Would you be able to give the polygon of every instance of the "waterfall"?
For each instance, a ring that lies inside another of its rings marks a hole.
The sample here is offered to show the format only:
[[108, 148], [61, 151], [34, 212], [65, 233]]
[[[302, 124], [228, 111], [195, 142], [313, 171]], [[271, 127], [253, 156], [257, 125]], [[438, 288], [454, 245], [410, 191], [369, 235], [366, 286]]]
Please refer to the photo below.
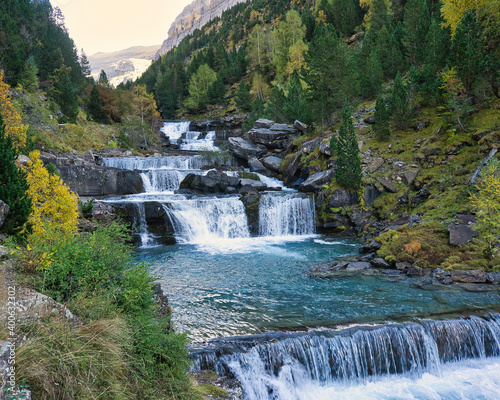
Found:
[[199, 132], [186, 132], [186, 138], [182, 140], [180, 147], [181, 150], [198, 151], [208, 151], [217, 152], [221, 150], [214, 145], [215, 131], [209, 131], [204, 138], [200, 139], [201, 133]]
[[176, 237], [179, 243], [206, 243], [218, 239], [246, 238], [250, 236], [247, 220], [243, 204], [237, 197], [229, 197], [227, 198], [206, 198], [178, 200], [170, 202], [165, 208], [165, 210], [169, 216], [176, 233]]
[[211, 160], [206, 161], [202, 156], [172, 156], [168, 157], [138, 157], [118, 158], [120, 157], [112, 158], [103, 158], [103, 166], [112, 167], [129, 170], [169, 169], [199, 169], [210, 162]]
[[[274, 340], [250, 348], [249, 343], [243, 343], [240, 347], [234, 337], [229, 339], [226, 348], [215, 340], [212, 344], [218, 346], [216, 351], [206, 350], [198, 353], [194, 368], [203, 369], [211, 368], [221, 375], [235, 376], [242, 384], [246, 400], [285, 399], [320, 399], [339, 398], [331, 394], [333, 390], [343, 390], [354, 385], [374, 385], [380, 384], [386, 390], [384, 378], [391, 376], [389, 381], [404, 386], [409, 384], [403, 379], [410, 378], [414, 382], [427, 374], [441, 376], [448, 373], [449, 363], [463, 362], [467, 360], [500, 356], [500, 316], [496, 315], [486, 318], [472, 317], [467, 319], [438, 321], [426, 321], [401, 325], [391, 325], [344, 331], [328, 331], [306, 334], [296, 334], [282, 340]], [[483, 394], [476, 397], [449, 397], [454, 398], [473, 398], [492, 399], [497, 397], [488, 397]], [[316, 394], [303, 395], [309, 390], [316, 390]], [[394, 395], [380, 398], [406, 398]], [[321, 392], [328, 392], [328, 396], [320, 396]], [[429, 396], [415, 398], [442, 398]], [[497, 386], [500, 381], [496, 374]], [[459, 368], [466, 368], [461, 364]]]
[[165, 122], [163, 127], [160, 129], [172, 142], [176, 140], [180, 139], [183, 134], [188, 131], [190, 125], [190, 121], [184, 121], [182, 122]]
[[190, 173], [202, 175], [208, 171], [192, 170], [185, 170], [153, 169], [140, 173], [143, 182], [145, 193], [157, 193], [172, 192], [178, 189], [183, 179]]
[[267, 194], [261, 197], [259, 208], [259, 232], [260, 236], [288, 236], [309, 235], [314, 233], [315, 227], [315, 220], [314, 203], [312, 199], [306, 196], [294, 194], [279, 195]]
[[149, 233], [145, 213], [145, 207], [143, 202], [134, 203], [137, 209], [137, 217], [134, 222], [134, 230], [138, 232], [141, 240], [141, 247], [144, 248], [151, 247], [156, 244], [154, 240]]

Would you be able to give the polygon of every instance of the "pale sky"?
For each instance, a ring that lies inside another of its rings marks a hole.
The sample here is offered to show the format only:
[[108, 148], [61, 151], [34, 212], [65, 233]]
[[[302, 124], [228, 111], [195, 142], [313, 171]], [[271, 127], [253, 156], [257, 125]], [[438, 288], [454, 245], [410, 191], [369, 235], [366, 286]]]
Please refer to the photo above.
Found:
[[82, 47], [88, 56], [100, 52], [109, 52], [116, 51], [139, 45], [159, 45], [167, 38], [170, 25], [181, 12], [186, 5], [190, 4], [194, 0], [50, 0], [53, 7], [59, 6], [65, 18], [65, 24], [79, 52]]

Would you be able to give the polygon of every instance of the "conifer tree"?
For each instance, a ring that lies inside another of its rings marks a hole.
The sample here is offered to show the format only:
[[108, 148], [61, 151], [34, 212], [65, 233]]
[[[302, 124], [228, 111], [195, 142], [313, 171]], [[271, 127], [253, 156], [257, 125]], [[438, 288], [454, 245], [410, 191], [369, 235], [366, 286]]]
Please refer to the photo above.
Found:
[[94, 121], [99, 122], [104, 122], [106, 115], [102, 108], [102, 103], [99, 91], [97, 85], [93, 85], [91, 92], [88, 106], [88, 110], [91, 117]]
[[241, 110], [248, 111], [251, 109], [251, 104], [250, 89], [248, 84], [244, 81], [242, 81], [236, 94], [235, 98], [236, 100], [236, 104]]
[[360, 22], [361, 11], [359, 6], [359, 2], [354, 0], [333, 0], [332, 4], [333, 20], [334, 25], [337, 30], [343, 35], [351, 35], [354, 31], [355, 28]]
[[403, 41], [406, 48], [406, 55], [410, 65], [419, 65], [423, 63], [425, 56], [425, 51], [426, 39], [430, 24], [430, 15], [428, 6], [426, 0], [409, 0], [406, 6], [403, 23], [405, 36]]
[[359, 148], [351, 117], [349, 104], [346, 102], [342, 110], [342, 123], [339, 129], [338, 138], [333, 142], [337, 158], [337, 168], [335, 172], [335, 178], [338, 184], [344, 187], [356, 189], [360, 186], [362, 175], [361, 165], [359, 153]]
[[224, 100], [224, 96], [226, 92], [222, 77], [219, 75], [214, 83], [209, 87], [207, 95], [209, 104], [213, 104], [222, 103]]
[[21, 81], [24, 89], [30, 92], [34, 92], [38, 88], [39, 84], [38, 75], [38, 68], [34, 56], [30, 56], [26, 62], [23, 70], [21, 74]]
[[390, 110], [391, 116], [397, 127], [401, 129], [405, 127], [407, 123], [408, 113], [409, 109], [408, 92], [406, 87], [403, 81], [400, 73], [398, 72], [394, 81], [393, 91], [391, 96], [390, 103]]
[[481, 71], [481, 66], [484, 59], [484, 43], [482, 38], [481, 31], [474, 12], [468, 10], [458, 25], [452, 40], [450, 59], [457, 68], [457, 72], [463, 83], [466, 89], [470, 94], [473, 90], [476, 82]]
[[389, 43], [388, 57], [384, 65], [386, 69], [384, 71], [389, 78], [394, 78], [398, 72], [403, 71], [405, 67], [404, 58], [404, 45], [402, 44], [403, 30], [402, 24], [398, 23], [393, 31], [390, 36]]
[[297, 72], [295, 70], [288, 82], [288, 88], [285, 102], [283, 108], [284, 113], [286, 116], [287, 122], [292, 123], [297, 119], [305, 123], [309, 123], [311, 117], [309, 109], [309, 105], [305, 91], [302, 86], [301, 80]]
[[19, 234], [26, 223], [30, 214], [32, 201], [27, 193], [29, 188], [26, 178], [27, 174], [16, 166], [15, 161], [17, 160], [18, 154], [13, 144], [12, 138], [6, 135], [3, 117], [0, 112], [0, 200], [4, 201], [10, 208], [9, 212], [1, 230], [8, 235], [14, 235]]
[[390, 136], [389, 115], [386, 105], [385, 101], [379, 93], [376, 103], [375, 110], [374, 118], [375, 116], [375, 122], [373, 126], [373, 130], [378, 140], [383, 141], [388, 140]]
[[87, 77], [91, 75], [91, 68], [90, 63], [85, 52], [84, 52], [83, 48], [81, 49], [80, 62], [81, 70], [83, 75]]
[[106, 72], [102, 69], [99, 76], [98, 80], [98, 84], [102, 86], [109, 87], [109, 81]]
[[389, 47], [390, 35], [385, 25], [384, 25], [380, 31], [378, 35], [376, 45], [376, 49], [377, 55], [381, 65], [385, 77], [390, 77], [389, 71], [390, 67], [389, 52]]
[[368, 19], [368, 23], [369, 27], [375, 31], [379, 31], [383, 26], [389, 26], [391, 22], [386, 0], [373, 0], [370, 8], [369, 13], [366, 18]]
[[361, 95], [365, 98], [373, 98], [379, 91], [382, 83], [383, 77], [383, 71], [375, 49], [372, 50], [365, 64], [360, 77]]
[[266, 104], [265, 111], [265, 117], [275, 121], [283, 123], [286, 122], [286, 118], [285, 114], [283, 110], [283, 106], [286, 100], [286, 98], [281, 88], [277, 85], [272, 88], [270, 97]]
[[56, 70], [56, 74], [53, 88], [54, 98], [61, 108], [61, 111], [65, 116], [68, 121], [74, 123], [79, 112], [79, 107], [78, 98], [75, 92], [75, 89], [70, 79], [67, 68], [63, 67], [63, 68]]

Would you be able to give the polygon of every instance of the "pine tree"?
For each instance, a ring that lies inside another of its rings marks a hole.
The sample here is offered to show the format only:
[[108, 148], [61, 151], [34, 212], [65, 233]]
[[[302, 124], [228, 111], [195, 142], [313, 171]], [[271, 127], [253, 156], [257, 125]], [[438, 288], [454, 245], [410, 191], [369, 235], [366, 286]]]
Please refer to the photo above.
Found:
[[79, 112], [79, 107], [78, 98], [75, 92], [75, 89], [70, 79], [67, 68], [64, 67], [56, 71], [56, 74], [54, 82], [53, 93], [55, 99], [61, 108], [61, 111], [65, 116], [68, 121], [73, 123], [75, 122]]
[[108, 78], [106, 73], [103, 68], [99, 74], [98, 83], [98, 84], [102, 86], [108, 87], [110, 86]]
[[385, 102], [380, 93], [376, 102], [374, 118], [375, 116], [375, 123], [373, 126], [373, 130], [378, 140], [383, 141], [388, 140], [390, 136], [389, 115]]
[[333, 0], [332, 5], [334, 27], [343, 35], [350, 35], [353, 33], [356, 26], [359, 25], [360, 21], [361, 12], [358, 1], [350, 0]]
[[222, 77], [219, 75], [214, 83], [209, 87], [207, 95], [208, 101], [209, 104], [213, 104], [222, 103], [224, 100], [224, 96], [226, 92], [225, 85], [224, 85]]
[[91, 75], [91, 68], [90, 63], [85, 52], [84, 53], [83, 47], [81, 50], [80, 63], [82, 74], [87, 77]]
[[23, 86], [27, 91], [32, 92], [36, 91], [39, 85], [38, 74], [38, 68], [34, 56], [30, 56], [26, 62], [23, 70], [21, 76], [21, 81]]
[[288, 123], [293, 123], [297, 119], [307, 124], [310, 123], [311, 115], [310, 116], [309, 105], [305, 91], [302, 86], [301, 80], [297, 72], [295, 71], [290, 78], [288, 82], [288, 88], [285, 102], [283, 106], [283, 110]]
[[386, 0], [373, 0], [367, 17], [368, 19], [368, 24], [370, 28], [377, 32], [384, 26], [389, 26], [391, 21], [390, 20], [389, 12]]
[[249, 86], [245, 81], [242, 81], [235, 96], [236, 104], [240, 109], [246, 111], [250, 111], [251, 107], [250, 87]]
[[93, 85], [91, 92], [88, 106], [88, 110], [91, 117], [94, 121], [99, 122], [104, 122], [106, 118], [106, 114], [104, 112], [102, 108], [102, 103], [99, 91], [97, 85]]
[[27, 194], [29, 187], [27, 181], [27, 174], [16, 166], [15, 162], [18, 155], [17, 151], [13, 145], [12, 138], [5, 133], [5, 126], [3, 118], [0, 112], [0, 199], [9, 205], [10, 209], [6, 219], [1, 229], [1, 231], [8, 235], [15, 235], [21, 232], [28, 219], [31, 209], [32, 200]]
[[365, 64], [360, 77], [361, 93], [362, 96], [367, 99], [372, 98], [379, 92], [383, 79], [383, 72], [381, 64], [378, 58], [377, 53], [375, 49], [373, 49], [370, 54]]
[[351, 117], [349, 104], [346, 102], [342, 110], [342, 123], [339, 130], [338, 137], [334, 143], [334, 145], [337, 157], [337, 168], [335, 172], [335, 178], [338, 184], [344, 187], [356, 189], [360, 186], [362, 175], [361, 165], [359, 153], [359, 148]]
[[393, 90], [390, 101], [390, 112], [393, 120], [398, 128], [402, 129], [406, 126], [408, 117], [409, 105], [408, 96], [408, 92], [406, 87], [399, 72], [398, 73], [394, 81]]
[[476, 82], [481, 72], [481, 66], [484, 59], [484, 43], [482, 38], [481, 31], [474, 12], [468, 10], [458, 25], [453, 38], [450, 53], [450, 59], [457, 68], [458, 74], [465, 86], [468, 93], [473, 91]]
[[384, 25], [380, 31], [378, 37], [377, 36], [376, 49], [377, 55], [381, 65], [385, 77], [389, 78], [390, 76], [389, 71], [390, 69], [389, 50], [390, 35], [385, 25]]
[[395, 29], [391, 34], [389, 41], [389, 45], [388, 56], [384, 63], [385, 72], [389, 78], [394, 78], [398, 72], [404, 71], [405, 66], [404, 59], [404, 47], [402, 43], [403, 29], [401, 23], [398, 23]]
[[423, 63], [425, 56], [425, 51], [426, 39], [430, 24], [430, 15], [428, 6], [426, 0], [409, 0], [406, 6], [403, 24], [405, 36], [403, 41], [406, 48], [406, 54], [410, 65], [419, 65]]
[[286, 100], [286, 98], [281, 88], [277, 85], [272, 88], [270, 97], [266, 104], [265, 111], [265, 117], [278, 122], [282, 123], [286, 122], [286, 118], [285, 114], [283, 110], [283, 106]]

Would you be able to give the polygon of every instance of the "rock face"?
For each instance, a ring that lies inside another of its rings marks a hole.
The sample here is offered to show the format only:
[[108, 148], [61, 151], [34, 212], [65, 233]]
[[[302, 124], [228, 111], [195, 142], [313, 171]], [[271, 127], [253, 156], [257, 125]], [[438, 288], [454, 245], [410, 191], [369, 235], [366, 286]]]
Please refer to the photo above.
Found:
[[0, 201], [0, 228], [2, 227], [8, 214], [10, 209], [9, 205], [4, 202], [1, 199]]
[[333, 178], [335, 170], [325, 170], [327, 171], [322, 171], [314, 174], [308, 177], [306, 181], [299, 186], [299, 190], [305, 192], [310, 192], [319, 191], [324, 184], [328, 184]]
[[66, 165], [57, 167], [64, 182], [75, 192], [80, 196], [95, 196], [135, 194], [140, 193], [144, 191], [142, 180], [138, 172], [123, 170], [92, 165]]
[[263, 146], [257, 146], [253, 144], [249, 141], [242, 138], [228, 138], [228, 147], [231, 152], [237, 157], [248, 161], [250, 158], [254, 158], [262, 156], [266, 151]]
[[168, 32], [168, 37], [163, 43], [159, 51], [156, 53], [155, 58], [158, 58], [180, 43], [183, 38], [192, 33], [197, 29], [200, 29], [211, 20], [221, 15], [226, 10], [245, 0], [194, 0], [190, 5], [186, 6], [182, 12], [177, 17], [171, 26]]
[[223, 173], [216, 171], [210, 171], [204, 176], [193, 174], [188, 174], [181, 183], [179, 188], [176, 193], [198, 194], [215, 193], [225, 193], [229, 187], [236, 188], [239, 184], [239, 178], [235, 177], [230, 177]]

